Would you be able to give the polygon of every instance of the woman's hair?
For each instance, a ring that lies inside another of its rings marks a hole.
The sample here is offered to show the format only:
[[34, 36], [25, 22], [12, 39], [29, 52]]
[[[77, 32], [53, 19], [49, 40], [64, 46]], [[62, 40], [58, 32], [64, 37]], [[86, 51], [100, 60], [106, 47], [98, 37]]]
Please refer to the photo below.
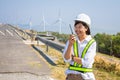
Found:
[[89, 35], [91, 34], [89, 26], [85, 23], [80, 21], [75, 21], [74, 27], [75, 26], [80, 23], [84, 26], [85, 26], [86, 30], [87, 28], [86, 34]]

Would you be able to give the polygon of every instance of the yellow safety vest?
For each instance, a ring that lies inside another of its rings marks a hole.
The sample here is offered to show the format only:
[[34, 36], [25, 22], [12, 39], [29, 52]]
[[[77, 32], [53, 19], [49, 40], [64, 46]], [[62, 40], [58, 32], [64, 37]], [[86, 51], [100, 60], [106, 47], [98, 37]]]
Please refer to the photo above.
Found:
[[[71, 70], [79, 71], [80, 72], [84, 72], [82, 73], [87, 72], [92, 72], [92, 69], [90, 68], [83, 68], [82, 65], [75, 62], [74, 61], [74, 65], [70, 65], [69, 68]], [[82, 53], [81, 58], [85, 58], [84, 57], [87, 51], [93, 42], [95, 42], [94, 38], [93, 40], [92, 38], [87, 44], [84, 49]], [[77, 57], [79, 56], [78, 51], [78, 42], [76, 40], [75, 43], [73, 45], [74, 52], [74, 56]]]

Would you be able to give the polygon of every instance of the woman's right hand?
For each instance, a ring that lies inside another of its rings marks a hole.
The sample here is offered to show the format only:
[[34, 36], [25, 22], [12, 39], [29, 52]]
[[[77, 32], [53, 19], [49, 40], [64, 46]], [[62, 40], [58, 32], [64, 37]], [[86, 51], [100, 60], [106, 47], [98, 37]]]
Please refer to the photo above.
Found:
[[75, 35], [71, 34], [73, 35], [70, 35], [69, 41], [69, 45], [72, 46], [76, 40]]
[[66, 60], [70, 59], [72, 54], [72, 47], [74, 43], [76, 40], [75, 35], [70, 35], [69, 40], [69, 44], [66, 52], [64, 56]]

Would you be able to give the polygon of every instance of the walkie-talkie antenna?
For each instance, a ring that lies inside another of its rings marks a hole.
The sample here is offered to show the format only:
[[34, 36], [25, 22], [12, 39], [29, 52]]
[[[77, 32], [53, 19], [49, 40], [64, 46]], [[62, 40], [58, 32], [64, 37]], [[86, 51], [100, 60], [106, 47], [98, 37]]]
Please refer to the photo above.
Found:
[[73, 34], [73, 30], [72, 29], [71, 24], [69, 24], [70, 29], [72, 34]]

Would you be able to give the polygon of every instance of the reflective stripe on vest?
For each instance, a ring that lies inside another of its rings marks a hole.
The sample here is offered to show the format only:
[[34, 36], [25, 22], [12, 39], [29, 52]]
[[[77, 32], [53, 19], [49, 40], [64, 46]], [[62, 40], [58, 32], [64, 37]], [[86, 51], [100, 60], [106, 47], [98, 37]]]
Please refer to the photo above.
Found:
[[92, 72], [92, 68], [85, 68], [79, 67], [75, 67], [71, 65], [69, 68], [71, 70], [73, 70], [83, 72]]
[[[69, 69], [72, 70], [80, 71], [85, 72], [91, 72], [93, 70], [89, 68], [82, 68], [82, 65], [75, 62], [74, 61], [74, 65], [70, 65]], [[93, 40], [92, 38], [87, 44], [84, 49], [82, 53], [81, 58], [85, 58], [84, 57], [87, 51], [93, 42], [95, 42], [94, 38]], [[73, 45], [74, 53], [75, 57], [79, 57], [78, 50], [78, 42], [76, 41]]]
[[[78, 57], [79, 56], [78, 51], [78, 41], [75, 41], [74, 45], [73, 43], [74, 55], [76, 57]], [[78, 66], [79, 65], [75, 62], [74, 61], [74, 66]]]

